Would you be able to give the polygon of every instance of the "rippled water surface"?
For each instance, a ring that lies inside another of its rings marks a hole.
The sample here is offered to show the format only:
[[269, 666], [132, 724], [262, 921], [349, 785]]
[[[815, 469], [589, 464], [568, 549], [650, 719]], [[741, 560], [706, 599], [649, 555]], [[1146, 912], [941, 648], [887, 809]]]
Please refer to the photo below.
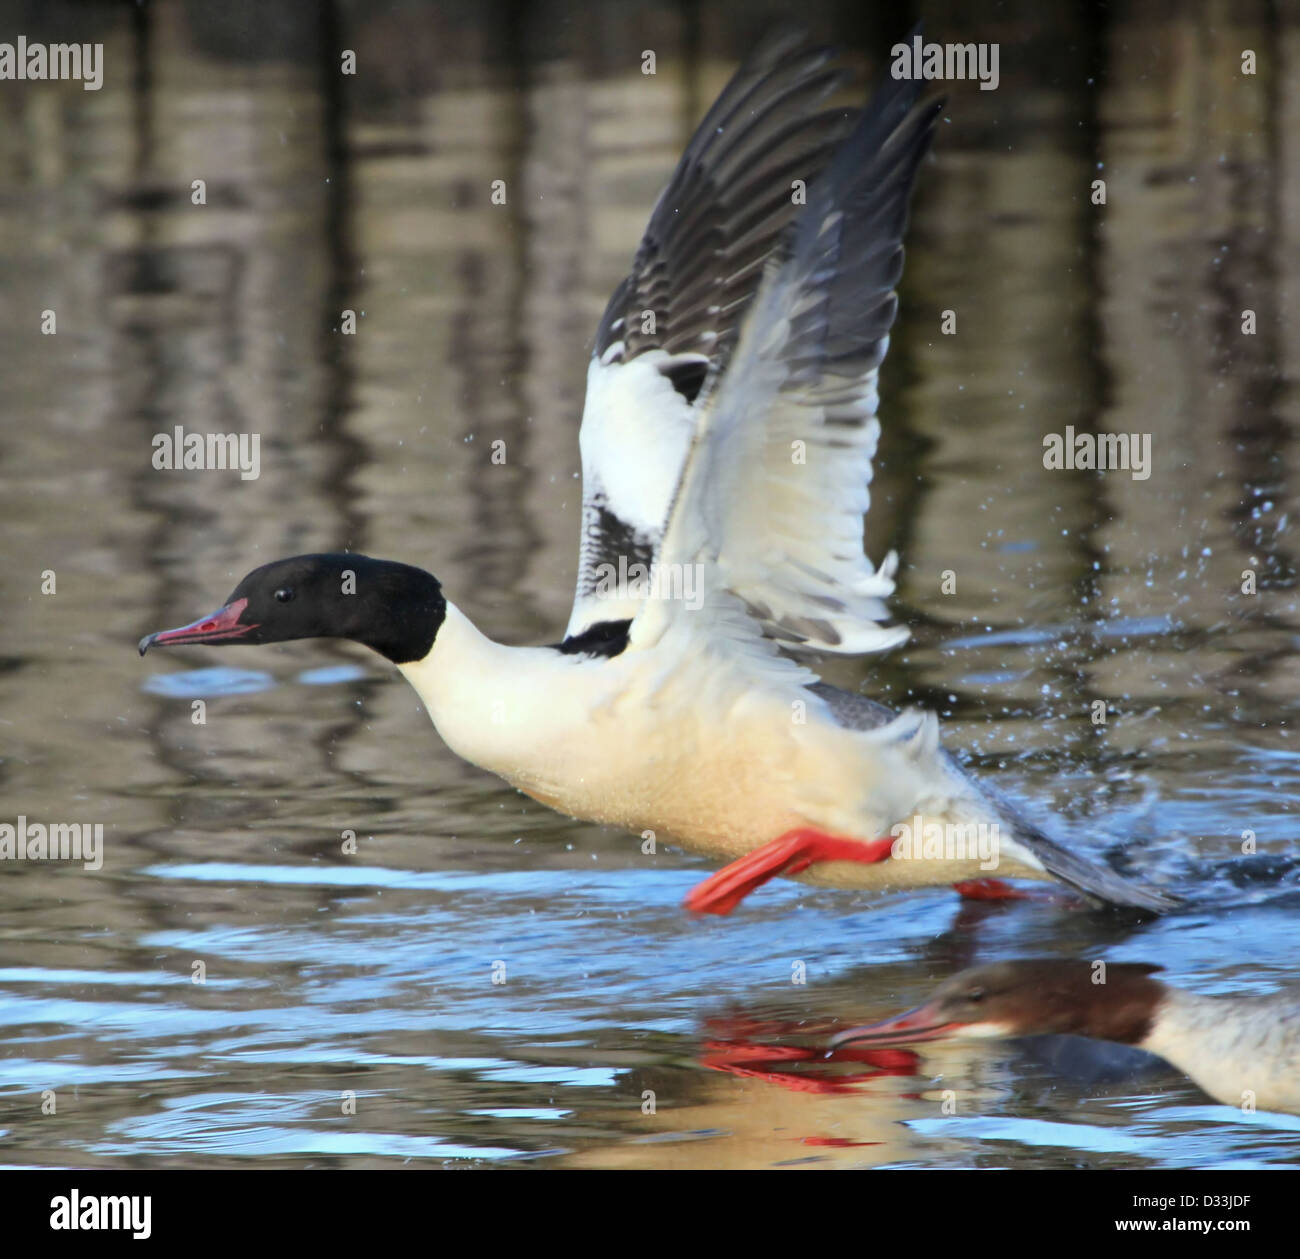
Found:
[[[924, 6], [938, 38], [1002, 41], [1000, 89], [953, 88], [914, 209], [900, 319], [883, 379], [883, 441], [867, 538], [902, 555], [898, 611], [914, 640], [884, 660], [825, 664], [830, 681], [942, 713], [946, 739], [983, 775], [1069, 828], [1083, 851], [1189, 895], [1189, 911], [1144, 925], [1049, 902], [964, 906], [947, 890], [876, 897], [776, 881], [726, 919], [691, 920], [680, 903], [710, 862], [551, 813], [447, 752], [408, 686], [379, 658], [343, 642], [136, 656], [139, 635], [211, 611], [247, 569], [283, 554], [347, 548], [425, 565], [485, 631], [508, 643], [555, 641], [563, 631], [575, 568], [579, 502], [577, 427], [590, 333], [688, 132], [760, 25], [748, 8], [639, 6], [631, 23], [565, 6], [520, 19], [518, 6], [260, 5], [256, 19], [204, 5], [25, 9], [29, 38], [103, 40], [106, 86], [2, 84], [0, 227], [0, 510], [4, 531], [0, 641], [0, 818], [103, 823], [103, 865], [0, 862], [0, 1162], [12, 1165], [399, 1165], [946, 1167], [1278, 1166], [1300, 1162], [1300, 1118], [1241, 1115], [1155, 1061], [1060, 1039], [948, 1048], [871, 1065], [807, 1057], [831, 1028], [914, 1005], [937, 980], [974, 961], [1042, 955], [1150, 961], [1196, 992], [1266, 992], [1295, 978], [1298, 936], [1295, 547], [1300, 135], [1291, 101], [1300, 31], [1264, 5], [1235, 8], [1231, 31], [1209, 20], [1212, 5], [1131, 4], [1100, 31], [1043, 25], [1036, 5], [1008, 4], [983, 26], [945, 4]], [[1042, 439], [1065, 428], [1152, 433], [1151, 477], [1044, 470]], [[175, 427], [261, 435], [261, 475], [154, 471], [151, 439]], [[824, 32], [880, 56], [896, 29], [842, 29], [816, 4], [803, 7]], [[1263, 74], [1240, 75], [1241, 47], [1270, 50]], [[336, 47], [356, 49], [361, 73], [337, 76]], [[643, 48], [658, 49], [658, 74], [640, 74]]]

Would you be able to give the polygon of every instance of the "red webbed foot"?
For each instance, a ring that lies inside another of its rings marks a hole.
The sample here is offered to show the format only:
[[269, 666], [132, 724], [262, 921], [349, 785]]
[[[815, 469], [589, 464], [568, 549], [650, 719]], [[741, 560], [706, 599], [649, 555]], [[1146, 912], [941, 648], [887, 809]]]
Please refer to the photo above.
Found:
[[997, 878], [981, 878], [952, 884], [954, 890], [965, 899], [983, 901], [1026, 900], [1053, 903], [1069, 903], [1069, 898], [1052, 891], [1019, 889]]
[[830, 836], [811, 828], [800, 828], [788, 832], [728, 865], [693, 889], [685, 901], [686, 907], [693, 912], [725, 915], [754, 890], [774, 877], [796, 875], [817, 862], [846, 861], [874, 864], [890, 858], [894, 841], [891, 836], [867, 842]]

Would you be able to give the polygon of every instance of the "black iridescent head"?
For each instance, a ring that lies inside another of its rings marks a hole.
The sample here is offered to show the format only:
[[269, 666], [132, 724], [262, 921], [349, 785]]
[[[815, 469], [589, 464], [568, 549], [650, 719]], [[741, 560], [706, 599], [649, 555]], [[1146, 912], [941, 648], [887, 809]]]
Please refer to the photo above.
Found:
[[144, 637], [138, 646], [142, 655], [151, 647], [196, 644], [260, 644], [315, 637], [347, 638], [366, 645], [397, 664], [418, 661], [428, 654], [446, 614], [446, 605], [439, 583], [431, 574], [409, 565], [352, 554], [307, 554], [277, 561], [253, 570], [240, 582], [221, 609], [190, 624]]

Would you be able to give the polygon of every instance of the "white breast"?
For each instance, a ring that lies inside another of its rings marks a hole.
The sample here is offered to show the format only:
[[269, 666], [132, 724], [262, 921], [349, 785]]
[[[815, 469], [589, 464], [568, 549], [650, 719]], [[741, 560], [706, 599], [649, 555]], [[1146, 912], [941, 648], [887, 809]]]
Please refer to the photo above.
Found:
[[[754, 686], [721, 645], [680, 635], [651, 651], [630, 650], [610, 660], [567, 656], [548, 648], [508, 648], [487, 639], [452, 605], [427, 659], [400, 667], [424, 701], [439, 732], [453, 751], [563, 813], [643, 831], [717, 858], [735, 858], [792, 829], [811, 826], [828, 834], [865, 839], [880, 838], [900, 818], [910, 819], [919, 807], [940, 821], [950, 809], [971, 804], [933, 756], [916, 761], [896, 738], [844, 729], [796, 679], [793, 685]], [[924, 885], [987, 873], [973, 866], [938, 869], [932, 861], [891, 861], [876, 865], [836, 862], [812, 868], [807, 881], [861, 887]], [[998, 873], [1035, 874], [1031, 868]]]

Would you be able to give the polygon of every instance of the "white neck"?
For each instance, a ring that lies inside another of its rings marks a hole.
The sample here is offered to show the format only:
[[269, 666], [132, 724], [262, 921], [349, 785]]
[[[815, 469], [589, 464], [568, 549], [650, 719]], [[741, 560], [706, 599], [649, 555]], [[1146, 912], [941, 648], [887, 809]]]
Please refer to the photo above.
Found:
[[419, 695], [443, 740], [461, 757], [516, 784], [527, 786], [543, 774], [548, 758], [548, 741], [564, 729], [566, 718], [584, 722], [582, 707], [574, 693], [582, 687], [567, 684], [578, 661], [548, 648], [506, 646], [486, 638], [454, 604], [448, 603], [443, 623], [428, 654], [420, 661], [398, 666]]

